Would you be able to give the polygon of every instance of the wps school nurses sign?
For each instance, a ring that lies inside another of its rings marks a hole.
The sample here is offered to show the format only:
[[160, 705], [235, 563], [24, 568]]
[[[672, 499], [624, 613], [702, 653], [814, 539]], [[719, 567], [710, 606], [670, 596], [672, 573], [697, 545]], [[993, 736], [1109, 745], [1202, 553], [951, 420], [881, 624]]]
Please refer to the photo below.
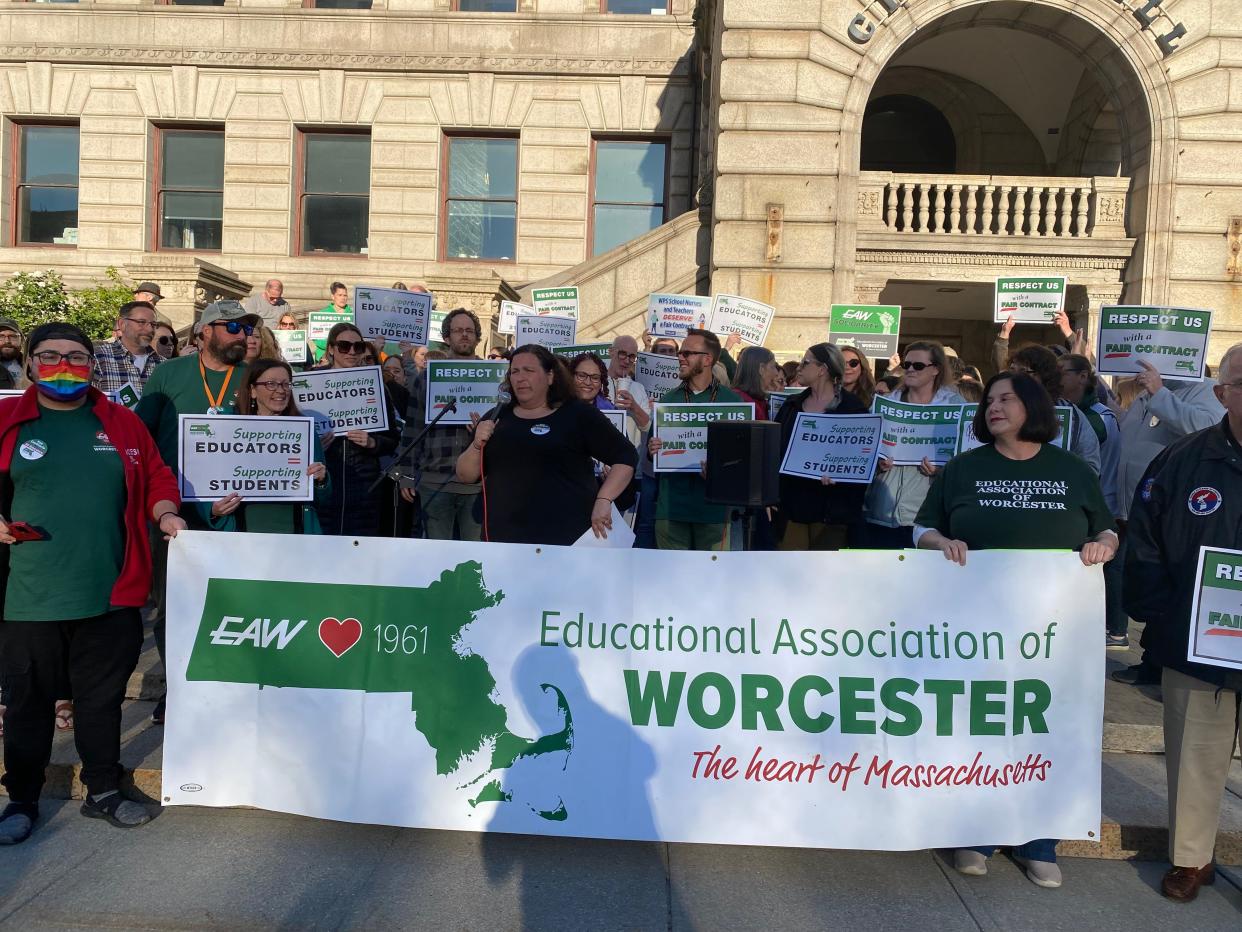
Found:
[[[1187, 661], [1242, 671], [1242, 551], [1203, 547], [1200, 552], [1197, 574], [1198, 581], [1193, 607]], [[1221, 493], [1214, 489], [1198, 490], [1202, 497], [1192, 508], [1199, 507], [1204, 514], [1219, 507]]]
[[573, 318], [533, 315], [521, 315], [516, 318], [514, 346], [518, 347], [531, 343], [537, 344], [550, 349], [560, 346], [573, 345], [576, 341], [577, 320]]
[[839, 483], [870, 483], [873, 477], [876, 462], [882, 418], [878, 415], [833, 415], [798, 413], [791, 438], [779, 471], [786, 475], [817, 479], [828, 477]]
[[751, 299], [732, 295], [716, 295], [714, 301], [708, 328], [723, 340], [727, 335], [736, 333], [744, 341], [753, 345], [764, 345], [775, 311], [773, 307]]
[[701, 465], [706, 459], [708, 440], [708, 424], [718, 421], [742, 421], [754, 419], [754, 403], [714, 403], [658, 404], [654, 406], [654, 436], [661, 441], [661, 446], [654, 459], [653, 467], [656, 472], [681, 472], [699, 474]]
[[712, 312], [712, 298], [706, 296], [656, 293], [649, 296], [647, 327], [648, 333], [655, 337], [666, 336], [680, 340], [684, 338], [688, 330], [693, 328], [704, 329]]
[[356, 429], [368, 432], [384, 431], [389, 427], [381, 369], [377, 366], [342, 369], [313, 370], [295, 375], [292, 383], [294, 400], [301, 412], [314, 417], [316, 428], [321, 435], [329, 432], [337, 434]]
[[260, 417], [229, 415], [179, 415], [178, 479], [182, 501], [215, 501], [233, 493], [240, 494], [245, 501], [311, 501], [313, 497], [312, 480], [307, 474], [313, 449], [312, 419], [308, 417]]
[[880, 455], [890, 460], [893, 465], [920, 465], [925, 457], [932, 464], [946, 464], [953, 455], [956, 448], [961, 405], [917, 405], [891, 400], [877, 395], [873, 404], [873, 412], [882, 416]]
[[[962, 568], [929, 551], [812, 553], [717, 553], [595, 549], [399, 539], [186, 532], [170, 544], [168, 632], [168, 723], [164, 740], [163, 793], [168, 805], [253, 806], [324, 819], [414, 827], [655, 841], [903, 850], [989, 843], [1018, 844], [1037, 837], [1098, 839], [1103, 696], [1102, 573], [1067, 553], [979, 551]], [[827, 594], [841, 591], [931, 593], [948, 609], [907, 617], [888, 599], [863, 599], [842, 618], [824, 612]], [[1015, 600], [1013, 580], [1041, 579]], [[348, 583], [322, 581], [324, 565]]]
[[1105, 306], [1101, 310], [1097, 347], [1098, 373], [1104, 375], [1130, 375], [1142, 371], [1139, 362], [1145, 362], [1155, 367], [1163, 377], [1191, 381], [1202, 381], [1213, 312], [1206, 310], [1145, 306]]
[[472, 412], [481, 417], [496, 406], [499, 389], [509, 369], [508, 361], [458, 360], [428, 360], [425, 371], [426, 396], [425, 419], [427, 424], [455, 398], [457, 404], [456, 411], [448, 413], [440, 420], [440, 424], [470, 424]]
[[432, 294], [369, 286], [355, 286], [353, 306], [356, 324], [365, 339], [370, 340], [382, 337], [388, 342], [427, 345], [432, 302]]

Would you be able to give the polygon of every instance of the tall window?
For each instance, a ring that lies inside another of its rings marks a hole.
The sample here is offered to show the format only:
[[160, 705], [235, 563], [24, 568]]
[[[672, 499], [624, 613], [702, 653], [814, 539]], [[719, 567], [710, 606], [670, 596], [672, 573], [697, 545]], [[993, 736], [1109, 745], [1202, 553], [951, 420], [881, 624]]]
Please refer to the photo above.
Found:
[[602, 0], [602, 6], [603, 12], [618, 14], [663, 15], [667, 14], [668, 0]]
[[187, 249], [217, 251], [221, 249], [224, 163], [224, 131], [160, 129], [159, 134], [159, 186], [156, 197], [159, 249]]
[[456, 0], [455, 8], [462, 12], [481, 12], [512, 13], [517, 12], [517, 0]]
[[446, 234], [445, 258], [450, 259], [486, 259], [513, 260], [516, 255], [517, 180], [518, 138], [449, 137], [447, 141], [447, 165], [448, 179], [444, 215]]
[[302, 253], [336, 253], [359, 254], [367, 252], [371, 150], [370, 135], [358, 133], [303, 132], [301, 136], [302, 164], [300, 199], [300, 249]]
[[19, 244], [34, 243], [66, 245], [77, 244], [78, 227], [79, 126], [19, 124], [15, 126], [19, 166], [16, 173], [16, 188], [14, 201], [17, 219], [16, 240]]
[[666, 181], [667, 143], [651, 141], [596, 140], [594, 161], [593, 234], [592, 254], [600, 254], [663, 224], [666, 214]]

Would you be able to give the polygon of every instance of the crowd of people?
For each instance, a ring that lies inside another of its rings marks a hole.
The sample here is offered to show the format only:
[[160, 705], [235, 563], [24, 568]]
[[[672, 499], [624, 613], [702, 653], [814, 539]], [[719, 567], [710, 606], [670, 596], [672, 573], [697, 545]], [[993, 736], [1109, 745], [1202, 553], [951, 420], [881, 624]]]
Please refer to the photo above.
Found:
[[[661, 442], [652, 429], [654, 404], [751, 403], [760, 421], [773, 414], [787, 447], [799, 414], [865, 414], [879, 395], [917, 406], [979, 403], [972, 427], [980, 446], [943, 463], [894, 464], [881, 456], [867, 485], [780, 475], [778, 504], [761, 515], [751, 545], [782, 550], [933, 548], [961, 565], [980, 549], [1071, 549], [1085, 566], [1105, 565], [1105, 647], [1126, 649], [1129, 618], [1144, 623], [1144, 661], [1114, 675], [1123, 682], [1164, 684], [1172, 866], [1163, 883], [1165, 896], [1186, 901], [1213, 878], [1212, 849], [1231, 748], [1237, 738], [1242, 674], [1185, 660], [1198, 546], [1242, 549], [1242, 343], [1223, 354], [1216, 379], [1174, 382], [1150, 367], [1110, 388], [1096, 373], [1079, 331], [1058, 315], [1063, 342], [1014, 345], [1012, 320], [999, 327], [986, 380], [951, 347], [920, 339], [877, 367], [857, 348], [818, 342], [784, 364], [766, 350], [695, 329], [681, 338], [616, 335], [607, 352], [560, 357], [541, 346], [494, 347], [487, 357], [509, 361], [496, 407], [466, 424], [426, 424], [427, 359], [477, 360], [485, 337], [479, 317], [464, 307], [445, 313], [433, 348], [368, 341], [351, 319], [346, 287], [334, 281], [326, 312], [339, 315], [318, 352], [312, 341], [284, 359], [273, 331], [305, 329], [275, 279], [244, 302], [219, 300], [203, 310], [184, 346], [158, 310], [160, 286], [145, 281], [120, 309], [113, 339], [96, 343], [68, 324], [46, 324], [25, 336], [12, 320], [0, 319], [0, 387], [26, 391], [0, 403], [0, 544], [0, 564], [7, 572], [0, 658], [8, 804], [0, 816], [0, 844], [21, 842], [33, 830], [54, 728], [73, 726], [88, 793], [82, 812], [125, 828], [148, 821], [158, 804], [137, 791], [119, 764], [120, 702], [142, 638], [138, 610], [150, 601], [158, 650], [163, 654], [167, 542], [183, 529], [571, 544], [586, 533], [606, 538], [621, 519], [633, 524], [636, 548], [725, 551], [742, 545], [733, 509], [709, 500], [704, 474], [656, 472]], [[177, 425], [180, 414], [298, 415], [292, 380], [307, 367], [345, 369], [382, 365], [388, 428], [319, 437], [309, 469], [315, 488], [313, 503], [249, 503], [235, 494], [209, 504], [181, 504], [176, 493]], [[982, 490], [1000, 483], [1056, 488], [1057, 507], [997, 510]], [[1014, 851], [1033, 883], [1060, 886], [1054, 839], [1036, 839]], [[677, 360], [678, 385], [655, 397], [634, 376], [640, 349]], [[956, 851], [955, 864], [964, 874], [984, 875], [992, 847]], [[1061, 450], [1056, 404], [1073, 407], [1069, 440]], [[1211, 510], [1198, 509], [1188, 496], [1206, 487], [1216, 494]], [[624, 433], [606, 414], [626, 412]]]

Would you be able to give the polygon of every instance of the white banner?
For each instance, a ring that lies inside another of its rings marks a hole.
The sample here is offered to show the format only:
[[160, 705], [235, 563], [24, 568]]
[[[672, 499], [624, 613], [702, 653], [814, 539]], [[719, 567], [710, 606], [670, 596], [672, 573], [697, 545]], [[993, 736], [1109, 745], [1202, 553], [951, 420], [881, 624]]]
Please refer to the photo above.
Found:
[[716, 295], [714, 301], [708, 328], [719, 337], [722, 345], [729, 334], [738, 334], [743, 341], [755, 345], [764, 345], [775, 311], [773, 307], [758, 301], [734, 295]]
[[635, 363], [634, 380], [644, 387], [650, 399], [657, 401], [680, 384], [682, 380], [679, 375], [679, 362], [677, 356], [639, 352]]
[[328, 433], [339, 434], [355, 429], [373, 432], [385, 430], [389, 427], [382, 372], [379, 366], [353, 368], [312, 370], [296, 374], [293, 379], [293, 398], [301, 412], [314, 418], [316, 428], [321, 435]]
[[662, 444], [653, 461], [654, 472], [699, 474], [701, 465], [706, 461], [708, 442], [708, 424], [718, 421], [738, 421], [755, 420], [754, 404], [749, 402], [704, 402], [700, 403], [658, 403], [653, 406], [653, 434]]
[[784, 455], [779, 472], [791, 476], [820, 479], [826, 476], [838, 483], [871, 483], [875, 470], [882, 419], [880, 415], [842, 415], [800, 413], [796, 417], [789, 445]]
[[428, 360], [425, 368], [426, 390], [425, 422], [429, 422], [455, 398], [457, 405], [456, 410], [445, 415], [438, 423], [466, 425], [471, 423], [470, 413], [482, 416], [496, 406], [499, 389], [507, 374], [510, 363], [503, 360]]
[[283, 359], [287, 362], [295, 364], [303, 364], [309, 361], [307, 357], [307, 350], [308, 334], [306, 330], [277, 330], [272, 331]]
[[312, 419], [308, 417], [270, 417], [231, 415], [200, 415], [180, 414], [179, 420], [178, 475], [180, 495], [183, 501], [215, 501], [235, 492], [248, 501], [311, 501], [313, 497], [312, 479], [307, 475], [313, 450]]
[[576, 341], [577, 320], [573, 318], [535, 315], [521, 315], [516, 318], [515, 329], [514, 346], [518, 347], [531, 343], [537, 344], [550, 349], [559, 346], [573, 345]]
[[646, 328], [649, 334], [655, 337], [664, 336], [682, 340], [690, 328], [706, 329], [708, 320], [712, 312], [713, 299], [708, 296], [652, 293], [649, 297]]
[[433, 296], [429, 293], [360, 285], [355, 287], [353, 306], [356, 324], [365, 339], [372, 340], [381, 337], [387, 342], [426, 345], [429, 337], [429, 328]]
[[532, 290], [532, 305], [537, 315], [548, 315], [578, 319], [579, 314], [579, 290], [577, 286], [568, 286]]
[[[497, 332], [501, 334], [512, 335], [515, 329], [516, 317], [523, 314], [535, 314], [534, 309], [530, 306], [515, 302], [503, 301], [500, 304], [500, 311], [497, 320]], [[438, 331], [434, 336], [439, 337]]]
[[[168, 723], [164, 733], [163, 794], [168, 805], [249, 806], [339, 821], [431, 828], [658, 841], [898, 850], [1099, 837], [1103, 689], [1103, 574], [1067, 553], [980, 551], [961, 568], [935, 552], [713, 553], [578, 548], [438, 541], [183, 532], [170, 546], [168, 633]], [[891, 599], [858, 599], [844, 616], [825, 612], [826, 599], [839, 592], [890, 593]], [[892, 605], [931, 592], [929, 606], [907, 618]], [[1014, 580], [1041, 580], [1014, 598]]]

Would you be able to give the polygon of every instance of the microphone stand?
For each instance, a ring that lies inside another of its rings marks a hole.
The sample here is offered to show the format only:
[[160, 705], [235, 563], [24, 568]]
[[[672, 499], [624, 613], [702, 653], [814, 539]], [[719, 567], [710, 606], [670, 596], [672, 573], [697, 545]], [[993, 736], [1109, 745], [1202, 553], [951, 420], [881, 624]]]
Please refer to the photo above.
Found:
[[386, 477], [399, 485], [402, 474], [400, 465], [402, 461], [423, 439], [430, 430], [447, 414], [457, 410], [457, 401], [456, 397], [451, 397], [445, 407], [429, 422], [422, 429], [411, 441], [396, 451], [392, 465], [378, 477], [367, 490], [367, 495], [373, 494]]

